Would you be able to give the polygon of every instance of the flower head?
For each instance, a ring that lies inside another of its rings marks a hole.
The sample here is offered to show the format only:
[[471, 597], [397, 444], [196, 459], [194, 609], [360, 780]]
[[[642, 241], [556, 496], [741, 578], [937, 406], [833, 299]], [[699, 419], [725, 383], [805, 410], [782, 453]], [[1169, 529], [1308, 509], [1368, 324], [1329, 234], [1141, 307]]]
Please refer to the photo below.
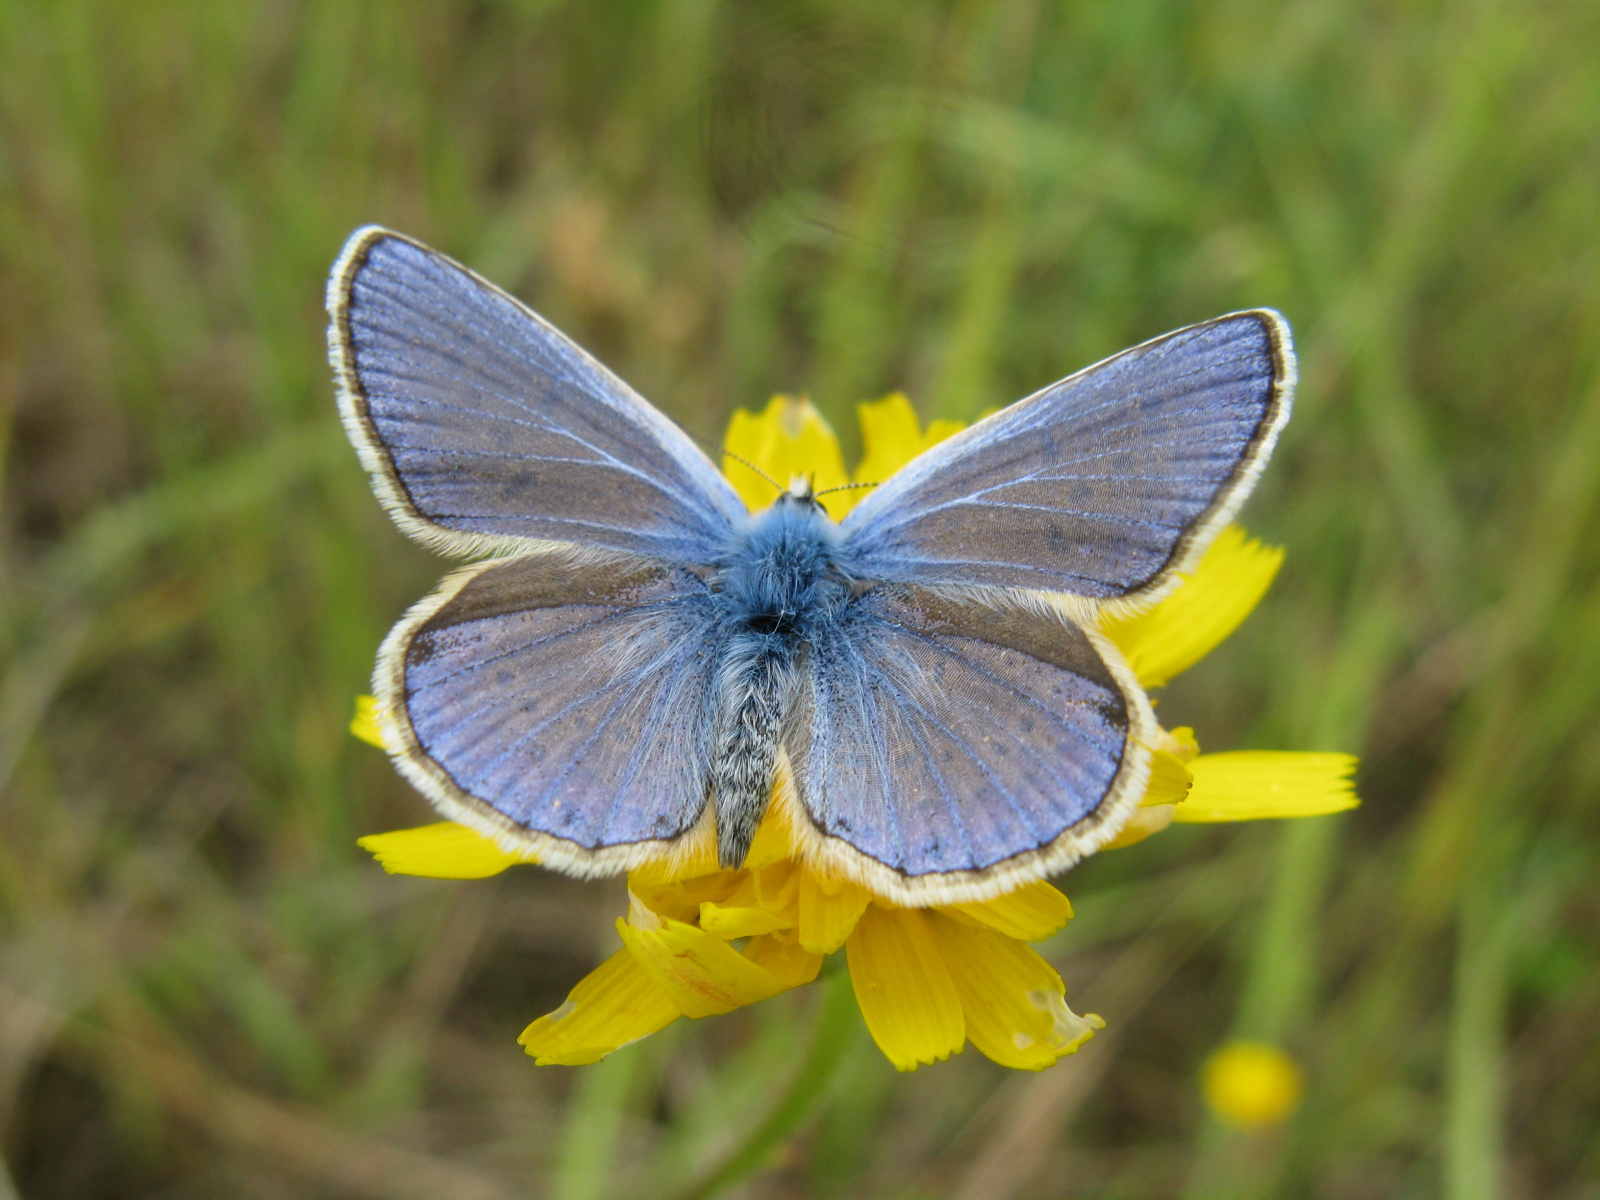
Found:
[[[563, 1005], [529, 1025], [519, 1040], [538, 1063], [587, 1064], [676, 1020], [725, 1013], [816, 979], [826, 957], [842, 948], [862, 1017], [880, 1049], [902, 1071], [941, 1060], [971, 1044], [1002, 1066], [1039, 1070], [1076, 1051], [1104, 1022], [1068, 1008], [1061, 976], [1029, 944], [1053, 936], [1072, 916], [1067, 897], [1043, 879], [982, 902], [911, 909], [799, 858], [786, 809], [774, 804], [739, 869], [721, 869], [709, 845], [699, 855], [646, 864], [629, 873], [630, 911], [616, 922], [623, 946], [575, 987]], [[1192, 729], [1161, 730], [1142, 807], [1109, 848], [1134, 844], [1176, 821], [1227, 821], [1336, 812], [1354, 805], [1351, 756], [1250, 751], [1201, 755]], [[907, 398], [898, 394], [859, 407], [865, 453], [852, 478], [845, 470], [837, 439], [818, 411], [805, 400], [776, 396], [760, 415], [737, 412], [728, 430], [724, 471], [751, 509], [765, 508], [794, 476], [808, 477], [815, 490], [877, 482], [961, 427], [950, 421], [921, 426]], [[1101, 622], [1145, 687], [1159, 686], [1204, 656], [1245, 618], [1270, 585], [1283, 556], [1233, 528], [1223, 531], [1192, 575], [1164, 600], [1144, 613]], [[360, 839], [390, 872], [475, 879], [530, 860], [459, 824], [443, 823]], [[367, 699], [351, 726], [356, 735], [383, 746], [383, 716]], [[865, 490], [838, 490], [821, 498], [835, 520], [843, 517]]]

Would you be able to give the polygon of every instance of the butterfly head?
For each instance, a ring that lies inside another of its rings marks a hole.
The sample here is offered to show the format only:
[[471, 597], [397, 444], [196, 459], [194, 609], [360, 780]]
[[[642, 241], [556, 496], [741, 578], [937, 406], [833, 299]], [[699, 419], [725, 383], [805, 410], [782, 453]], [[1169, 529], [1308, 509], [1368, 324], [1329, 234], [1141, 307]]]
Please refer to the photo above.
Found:
[[802, 509], [814, 509], [821, 510], [822, 506], [815, 493], [811, 477], [806, 475], [795, 475], [791, 480], [788, 488], [780, 494], [775, 504], [798, 507]]

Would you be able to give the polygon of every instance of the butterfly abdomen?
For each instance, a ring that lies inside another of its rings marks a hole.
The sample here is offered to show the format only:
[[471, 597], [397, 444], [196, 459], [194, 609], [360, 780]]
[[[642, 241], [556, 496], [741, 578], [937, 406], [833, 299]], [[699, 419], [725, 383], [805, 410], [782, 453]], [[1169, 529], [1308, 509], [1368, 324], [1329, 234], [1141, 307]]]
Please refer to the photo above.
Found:
[[784, 717], [795, 679], [797, 654], [792, 639], [778, 635], [735, 635], [730, 641], [719, 679], [719, 701], [712, 762], [707, 788], [716, 815], [719, 862], [726, 867], [736, 867], [743, 863], [768, 804], [774, 779]]
[[808, 645], [819, 630], [833, 621], [850, 594], [839, 559], [837, 529], [809, 493], [787, 493], [756, 519], [724, 558], [711, 578], [726, 632], [717, 680], [716, 723], [707, 791], [716, 813], [719, 860], [727, 867], [742, 864], [771, 797], [784, 722]]

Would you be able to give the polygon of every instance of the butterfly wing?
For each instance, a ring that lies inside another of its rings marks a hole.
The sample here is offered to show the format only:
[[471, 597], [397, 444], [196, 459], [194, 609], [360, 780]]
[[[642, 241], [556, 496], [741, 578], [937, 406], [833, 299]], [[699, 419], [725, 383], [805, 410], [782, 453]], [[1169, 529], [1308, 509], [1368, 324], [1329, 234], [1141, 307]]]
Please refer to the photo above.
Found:
[[330, 347], [346, 427], [390, 512], [405, 532], [445, 554], [526, 553], [557, 544], [646, 555], [681, 564], [707, 562], [746, 512], [737, 495], [685, 434], [575, 344], [518, 301], [443, 255], [387, 230], [369, 226], [350, 237], [329, 281]]
[[672, 566], [617, 562], [567, 570], [536, 556], [479, 563], [458, 573], [403, 618], [384, 644], [374, 680], [379, 702], [393, 731], [390, 748], [402, 770], [446, 815], [535, 852], [543, 862], [583, 875], [614, 871], [659, 854], [694, 828], [704, 809], [715, 655], [709, 593], [698, 577]]
[[877, 587], [849, 606], [837, 628], [815, 642], [786, 742], [797, 796], [814, 839], [812, 857], [906, 904], [974, 900], [1070, 865], [1115, 835], [1143, 794], [1149, 771], [1149, 747], [1156, 728], [1148, 702], [1120, 658], [1102, 639], [1043, 605], [999, 607], [964, 602], [915, 585]]
[[1187, 570], [1245, 498], [1289, 414], [1295, 364], [1287, 326], [1276, 313], [1262, 310], [1225, 316], [1153, 340], [1086, 369], [976, 424], [918, 457], [860, 503], [843, 522], [856, 571], [865, 578], [923, 583], [958, 583], [1043, 590], [1093, 598], [1131, 596], [1159, 589], [1174, 571]]

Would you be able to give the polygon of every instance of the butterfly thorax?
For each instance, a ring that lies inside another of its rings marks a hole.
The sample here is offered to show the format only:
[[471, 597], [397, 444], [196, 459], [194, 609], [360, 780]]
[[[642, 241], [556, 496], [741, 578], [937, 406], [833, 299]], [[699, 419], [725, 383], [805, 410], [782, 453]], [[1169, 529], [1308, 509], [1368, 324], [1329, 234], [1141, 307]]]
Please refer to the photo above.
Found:
[[827, 616], [848, 597], [848, 583], [842, 567], [837, 526], [809, 493], [784, 492], [773, 506], [755, 518], [718, 565], [710, 581], [731, 626], [755, 634], [805, 638], [810, 622]]
[[709, 581], [723, 620], [722, 657], [717, 679], [716, 722], [708, 791], [717, 819], [719, 860], [730, 867], [742, 864], [772, 793], [784, 720], [809, 641], [836, 620], [850, 596], [850, 581], [843, 565], [837, 527], [807, 489], [784, 492], [773, 506], [753, 519], [716, 567]]

